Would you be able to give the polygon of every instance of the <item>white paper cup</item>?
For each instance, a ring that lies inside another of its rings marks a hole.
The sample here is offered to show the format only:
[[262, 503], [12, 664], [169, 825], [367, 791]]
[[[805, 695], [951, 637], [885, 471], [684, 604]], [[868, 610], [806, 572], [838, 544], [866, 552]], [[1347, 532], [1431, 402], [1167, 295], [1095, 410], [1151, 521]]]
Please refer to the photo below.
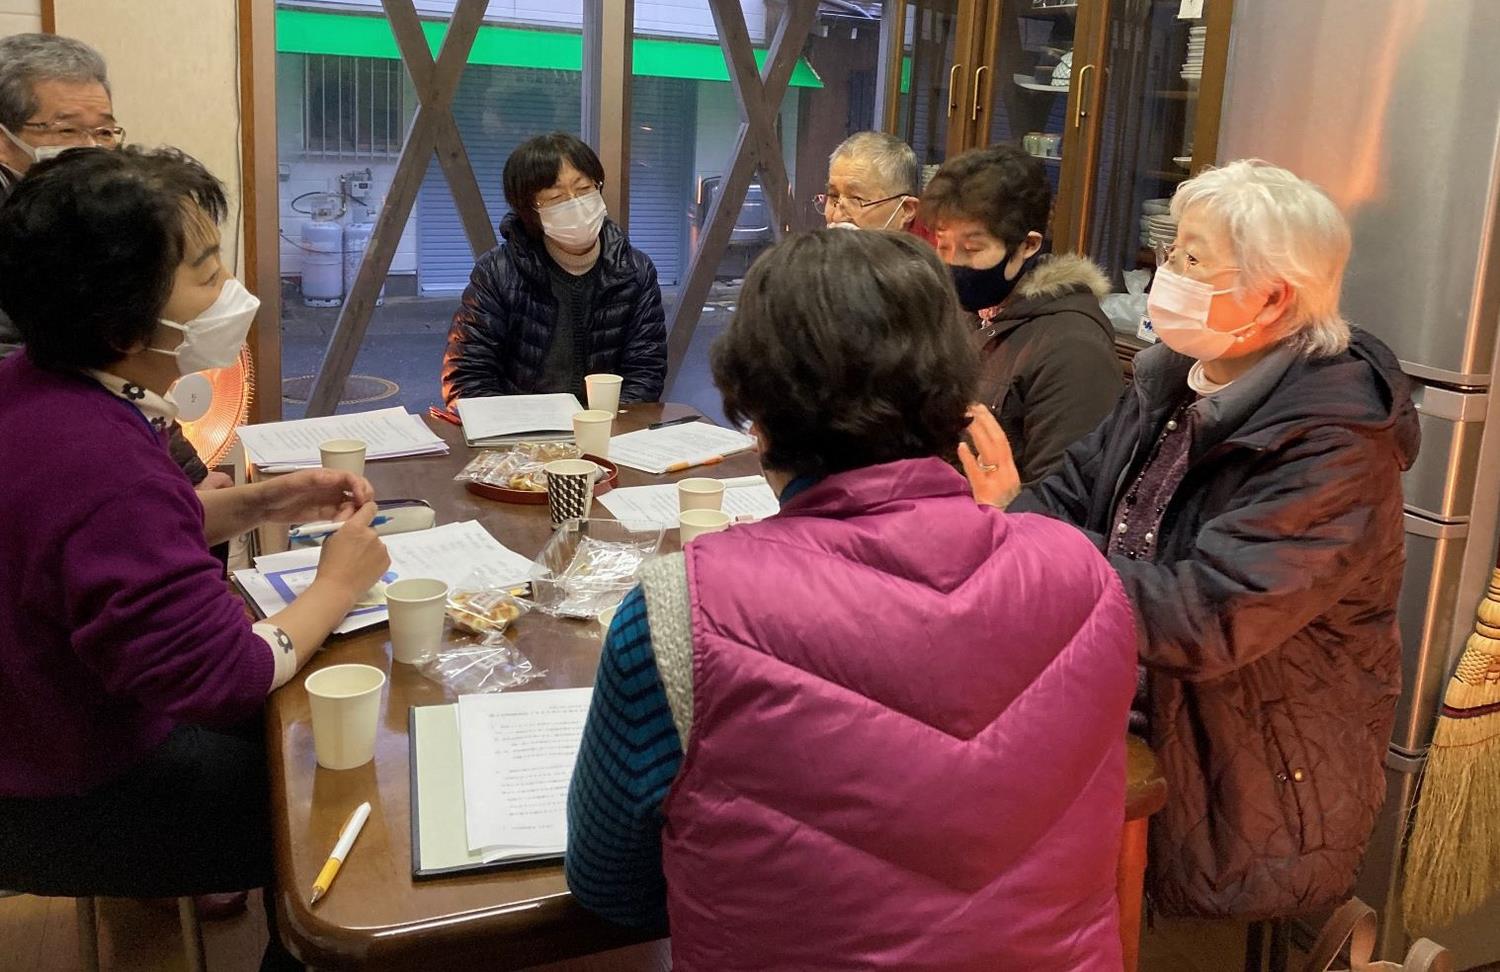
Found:
[[732, 518], [721, 510], [707, 509], [694, 509], [680, 513], [679, 524], [681, 542], [684, 546], [689, 542], [699, 536], [723, 531], [731, 525]]
[[618, 605], [597, 612], [596, 619], [601, 629], [602, 635], [607, 635], [608, 632], [618, 608]]
[[386, 587], [385, 596], [389, 617], [390, 637], [394, 661], [406, 664], [414, 664], [426, 655], [436, 652], [441, 643], [446, 605], [449, 588], [445, 582], [435, 579], [418, 578], [397, 580]]
[[725, 486], [722, 480], [701, 477], [683, 479], [677, 483], [680, 511], [699, 510], [718, 510], [722, 509]]
[[572, 419], [576, 443], [583, 454], [607, 459], [615, 412], [611, 411], [591, 409], [573, 414]]
[[618, 412], [623, 377], [611, 374], [593, 374], [585, 377], [586, 392], [589, 409], [606, 411], [612, 414]]
[[579, 459], [551, 461], [542, 467], [547, 479], [548, 503], [552, 522], [555, 526], [572, 519], [583, 519], [589, 517], [594, 496], [594, 489], [600, 467], [591, 461]]
[[372, 759], [379, 717], [381, 696], [387, 678], [380, 669], [361, 664], [344, 664], [321, 669], [308, 676], [304, 684], [309, 702], [316, 755], [319, 766], [332, 770], [350, 769], [363, 765]]
[[319, 445], [322, 468], [349, 472], [357, 476], [363, 475], [366, 458], [366, 442], [355, 439], [335, 439], [324, 441]]

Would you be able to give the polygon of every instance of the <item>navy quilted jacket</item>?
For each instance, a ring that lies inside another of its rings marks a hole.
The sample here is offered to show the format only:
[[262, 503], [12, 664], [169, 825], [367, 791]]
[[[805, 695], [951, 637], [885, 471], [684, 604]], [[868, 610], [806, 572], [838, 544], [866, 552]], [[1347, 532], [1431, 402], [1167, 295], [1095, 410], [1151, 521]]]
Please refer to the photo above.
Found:
[[[565, 391], [539, 387], [558, 309], [549, 277], [549, 259], [541, 240], [531, 237], [514, 214], [508, 214], [499, 228], [504, 242], [478, 259], [450, 328], [443, 370], [443, 396], [449, 405], [460, 398]], [[588, 373], [612, 373], [622, 376], [621, 403], [659, 400], [667, 371], [664, 314], [655, 266], [646, 254], [631, 246], [623, 231], [608, 219], [602, 228], [598, 285], [583, 338], [582, 361]]]
[[[1197, 402], [1189, 469], [1166, 508], [1153, 561], [1110, 556], [1136, 609], [1141, 660], [1150, 673], [1152, 734], [1169, 786], [1168, 806], [1152, 819], [1150, 856], [1153, 900], [1165, 914], [1255, 918], [1287, 915], [1335, 905], [1350, 891], [1385, 795], [1383, 764], [1400, 683], [1401, 649], [1396, 613], [1404, 561], [1402, 472], [1416, 459], [1420, 434], [1409, 385], [1390, 349], [1358, 329], [1347, 352], [1314, 360], [1283, 346], [1224, 391]], [[1134, 385], [1096, 431], [1067, 451], [1060, 471], [1025, 490], [1009, 510], [1047, 512], [1084, 529], [1102, 549], [1121, 494], [1143, 463], [1164, 423], [1184, 397], [1190, 360], [1159, 344], [1137, 356]]]

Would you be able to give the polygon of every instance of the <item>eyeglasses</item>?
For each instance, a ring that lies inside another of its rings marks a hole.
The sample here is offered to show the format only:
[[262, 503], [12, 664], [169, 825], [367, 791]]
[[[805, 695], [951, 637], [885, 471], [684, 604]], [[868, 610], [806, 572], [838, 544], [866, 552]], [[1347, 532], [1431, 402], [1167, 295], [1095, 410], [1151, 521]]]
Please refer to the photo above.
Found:
[[532, 208], [539, 210], [579, 198], [593, 192], [602, 190], [603, 182], [591, 184], [588, 188], [577, 188], [544, 198], [538, 198]]
[[81, 146], [87, 143], [102, 147], [113, 148], [123, 144], [127, 131], [120, 126], [78, 127], [48, 122], [23, 122], [20, 127], [43, 132], [67, 144]]
[[841, 196], [837, 194], [818, 194], [813, 197], [813, 205], [818, 212], [826, 214], [834, 208], [842, 208], [845, 213], [851, 215], [857, 210], [862, 211], [871, 207], [895, 200], [906, 198], [910, 193], [898, 193], [890, 196], [874, 200], [866, 200], [857, 196]]
[[1210, 268], [1200, 264], [1196, 257], [1185, 249], [1174, 244], [1158, 244], [1153, 247], [1158, 267], [1165, 267], [1175, 273], [1200, 279], [1210, 278], [1220, 273], [1240, 270], [1241, 268], [1233, 266]]

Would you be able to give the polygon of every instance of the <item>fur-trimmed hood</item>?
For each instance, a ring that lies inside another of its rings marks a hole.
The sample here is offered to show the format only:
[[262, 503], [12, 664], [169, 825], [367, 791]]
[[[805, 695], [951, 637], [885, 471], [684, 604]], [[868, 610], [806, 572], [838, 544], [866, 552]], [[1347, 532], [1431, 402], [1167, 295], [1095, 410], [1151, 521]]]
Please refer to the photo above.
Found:
[[1044, 258], [1019, 281], [1013, 294], [1007, 302], [981, 316], [988, 332], [998, 336], [1037, 319], [1059, 314], [1079, 314], [1092, 320], [1110, 340], [1114, 340], [1114, 328], [1098, 303], [1099, 298], [1113, 290], [1102, 270], [1088, 258], [1072, 254], [1056, 254]]
[[1039, 298], [1043, 299], [1064, 296], [1085, 289], [1100, 297], [1112, 292], [1112, 288], [1102, 269], [1088, 258], [1074, 254], [1055, 254], [1040, 261], [1035, 268], [1015, 288], [1018, 301]]

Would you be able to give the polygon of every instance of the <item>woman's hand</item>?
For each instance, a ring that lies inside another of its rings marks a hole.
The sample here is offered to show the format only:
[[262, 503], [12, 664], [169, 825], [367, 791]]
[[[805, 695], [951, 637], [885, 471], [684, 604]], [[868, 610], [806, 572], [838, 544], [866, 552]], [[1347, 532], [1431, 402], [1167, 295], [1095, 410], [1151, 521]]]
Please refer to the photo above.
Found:
[[371, 525], [377, 510], [375, 502], [368, 502], [354, 512], [343, 525], [323, 542], [314, 585], [322, 586], [331, 585], [335, 591], [354, 600], [377, 582], [390, 565], [390, 557], [384, 544]]
[[257, 484], [261, 492], [258, 501], [259, 521], [274, 523], [295, 523], [319, 520], [345, 520], [362, 507], [374, 501], [374, 489], [365, 478], [347, 472], [323, 469], [305, 469]]
[[233, 478], [223, 472], [215, 471], [210, 471], [204, 479], [194, 487], [199, 493], [220, 489], [229, 488], [235, 485]]
[[977, 502], [1004, 509], [1019, 494], [1021, 487], [1019, 475], [1008, 440], [1000, 426], [988, 408], [982, 404], [973, 404], [969, 410], [971, 422], [968, 430], [974, 444], [974, 449], [967, 443], [959, 443], [959, 457]]

